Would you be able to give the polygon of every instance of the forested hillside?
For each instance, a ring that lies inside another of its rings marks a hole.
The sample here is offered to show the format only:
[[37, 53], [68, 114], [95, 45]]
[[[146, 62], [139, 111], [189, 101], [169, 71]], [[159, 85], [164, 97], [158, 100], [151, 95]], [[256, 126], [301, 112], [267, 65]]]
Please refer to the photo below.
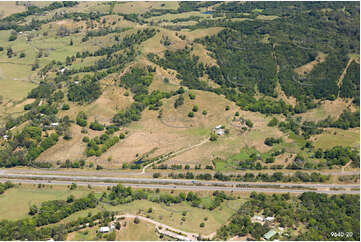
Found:
[[[268, 169], [270, 149], [264, 140], [270, 137], [284, 139], [276, 145], [291, 159], [293, 153], [309, 167], [320, 168], [344, 162], [328, 162], [322, 156], [321, 161], [313, 155], [318, 149], [332, 148], [336, 145], [314, 147], [313, 142], [333, 128], [359, 133], [359, 24], [359, 2], [230, 2], [212, 2], [148, 3], [132, 13], [126, 9], [136, 7], [128, 3], [101, 3], [56, 2], [46, 5], [28, 5], [25, 10], [0, 19], [2, 71], [10, 65], [16, 70], [20, 65], [25, 65], [23, 79], [7, 72], [2, 82], [25, 82], [33, 87], [21, 91], [28, 94], [16, 99], [13, 85], [2, 99], [0, 166], [7, 167], [22, 165], [40, 167], [64, 166], [64, 162], [80, 162], [90, 167], [102, 166], [115, 157], [116, 162], [110, 166], [138, 168], [165, 155], [182, 149], [187, 138], [194, 144], [210, 137], [215, 125], [227, 123], [225, 139], [244, 134], [250, 142], [245, 144], [237, 137], [237, 144], [245, 149], [253, 148], [263, 155], [261, 167]], [[229, 157], [223, 155], [234, 149], [226, 144], [217, 153], [194, 159], [193, 163], [215, 163], [211, 157], [218, 157], [228, 162]], [[145, 131], [152, 144], [148, 146], [136, 138]], [[170, 135], [166, 139], [179, 141], [171, 147], [162, 143], [165, 139], [165, 133]], [[295, 167], [294, 162], [289, 163], [287, 159], [277, 167]], [[355, 150], [358, 141], [351, 140], [345, 144]], [[270, 132], [261, 137], [255, 134], [266, 127]], [[212, 94], [219, 96], [212, 106], [208, 100]], [[154, 130], [140, 131], [138, 127], [149, 127]], [[201, 98], [197, 99], [192, 90], [200, 93]], [[140, 147], [129, 153], [127, 147]], [[242, 124], [249, 117], [252, 125]], [[185, 133], [179, 134], [178, 129], [183, 129]], [[248, 162], [246, 157], [238, 162]]]

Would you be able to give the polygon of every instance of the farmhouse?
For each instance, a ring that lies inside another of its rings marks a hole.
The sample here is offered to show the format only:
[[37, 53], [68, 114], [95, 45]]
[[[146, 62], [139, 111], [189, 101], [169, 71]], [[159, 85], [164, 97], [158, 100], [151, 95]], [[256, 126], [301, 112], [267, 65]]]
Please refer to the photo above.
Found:
[[272, 229], [266, 233], [263, 237], [267, 240], [270, 240], [273, 236], [277, 234], [277, 233], [275, 229]]
[[263, 222], [264, 220], [265, 219], [261, 216], [254, 216], [252, 219], [256, 221]]
[[271, 222], [275, 221], [274, 220], [274, 217], [266, 217], [266, 221]]
[[111, 229], [107, 226], [103, 227], [100, 227], [99, 232], [102, 233], [108, 233], [110, 230]]
[[222, 130], [218, 130], [216, 131], [217, 135], [223, 135], [224, 134], [224, 130], [220, 129]]

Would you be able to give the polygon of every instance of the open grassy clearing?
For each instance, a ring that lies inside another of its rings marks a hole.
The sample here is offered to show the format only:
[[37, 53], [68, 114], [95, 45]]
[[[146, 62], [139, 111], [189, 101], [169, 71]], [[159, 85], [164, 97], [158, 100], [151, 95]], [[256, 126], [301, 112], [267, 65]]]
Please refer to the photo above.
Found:
[[130, 2], [119, 2], [115, 4], [113, 12], [116, 13], [122, 13], [126, 14], [137, 13], [137, 14], [144, 13], [151, 10], [152, 9], [177, 9], [178, 7], [178, 2], [172, 1], [168, 1], [170, 2], [136, 2], [138, 3]]
[[5, 1], [0, 3], [0, 18], [4, 18], [13, 14], [22, 12], [26, 10], [26, 7], [23, 5], [16, 4], [18, 3], [14, 1]]
[[[263, 152], [271, 149], [264, 144], [264, 137], [283, 137], [287, 142], [287, 137], [280, 132], [277, 128], [269, 127], [266, 125], [271, 118], [258, 113], [244, 111], [240, 110], [235, 104], [213, 93], [209, 93], [200, 91], [191, 91], [196, 94], [196, 100], [189, 100], [187, 96], [185, 99], [185, 104], [181, 106], [176, 110], [173, 108], [164, 109], [163, 114], [164, 120], [170, 120], [169, 124], [177, 126], [188, 126], [188, 129], [179, 129], [179, 132], [187, 134], [191, 137], [200, 137], [204, 138], [209, 137], [211, 130], [218, 125], [224, 125], [230, 129], [230, 134], [222, 136], [215, 142], [210, 142], [198, 147], [193, 150], [185, 152], [174, 158], [170, 159], [169, 163], [189, 162], [192, 163], [209, 163], [213, 158], [218, 157], [226, 159], [230, 155], [235, 154], [241, 148], [246, 146], [251, 147], [255, 146], [259, 151]], [[254, 124], [253, 128], [243, 133], [236, 123], [232, 122], [232, 118], [237, 110], [241, 117], [251, 120]], [[198, 105], [200, 111], [196, 112], [194, 118], [189, 118], [186, 116], [194, 104]], [[202, 115], [201, 110], [207, 110], [207, 115]], [[230, 110], [225, 111], [226, 105], [230, 105]]]
[[325, 119], [329, 116], [333, 118], [337, 118], [343, 111], [349, 107], [352, 107], [352, 101], [350, 100], [337, 99], [334, 101], [330, 101], [328, 100], [322, 101], [320, 106], [314, 109], [312, 109], [304, 113], [295, 115], [302, 117], [303, 120], [310, 121], [319, 121]]
[[[158, 28], [159, 32], [157, 32], [155, 36], [145, 41], [141, 44], [142, 54], [145, 56], [149, 53], [159, 54], [167, 49], [172, 50], [182, 49], [186, 46], [186, 41], [183, 40], [176, 36], [176, 32], [174, 31], [169, 30], [161, 28]], [[165, 46], [160, 43], [163, 37], [164, 38], [165, 38], [168, 37], [171, 43], [169, 46]]]
[[344, 146], [359, 147], [360, 145], [360, 128], [356, 128], [347, 130], [345, 130], [334, 128], [327, 128], [322, 134], [312, 137], [312, 141], [313, 140], [316, 147], [325, 149], [334, 147], [335, 146]]
[[258, 20], [262, 20], [269, 21], [274, 20], [280, 17], [273, 15], [257, 15], [256, 19]]
[[324, 62], [327, 56], [327, 54], [321, 52], [320, 51], [314, 60], [302, 66], [298, 67], [295, 69], [294, 70], [297, 74], [302, 75], [306, 75], [311, 72], [315, 65], [319, 64], [323, 62]]
[[209, 51], [206, 50], [203, 45], [199, 44], [194, 44], [193, 49], [193, 50], [191, 53], [191, 54], [199, 57], [200, 58], [199, 61], [203, 63], [211, 66], [215, 65], [218, 66], [216, 60], [211, 57]]
[[31, 67], [13, 64], [8, 64], [0, 63], [0, 89], [2, 90], [0, 95], [4, 98], [9, 100], [18, 101], [26, 97], [29, 91], [37, 85], [30, 82], [29, 77], [31, 74]]
[[219, 32], [225, 28], [221, 27], [208, 27], [210, 28], [202, 29], [198, 29], [191, 31], [181, 31], [180, 33], [184, 35], [186, 35], [186, 39], [190, 41], [194, 41], [195, 39], [202, 38], [206, 36], [209, 36], [217, 34]]
[[206, 14], [201, 14], [203, 13], [196, 11], [192, 11], [194, 12], [188, 12], [173, 14], [166, 14], [159, 16], [154, 16], [150, 18], [149, 17], [149, 21], [156, 21], [154, 22], [161, 21], [169, 21], [177, 19], [182, 19], [192, 17], [198, 17], [206, 19], [207, 18], [211, 18], [211, 16]]
[[[126, 219], [121, 221], [121, 225], [126, 225], [122, 226], [120, 230], [116, 230], [116, 241], [156, 241], [160, 240], [159, 236], [156, 232], [156, 229], [154, 225], [146, 222], [141, 221], [139, 224], [135, 224], [132, 219]], [[96, 232], [100, 226], [93, 226], [95, 227], [84, 229], [68, 234], [66, 241], [88, 241], [105, 240], [98, 237]]]
[[154, 225], [143, 221], [142, 220], [139, 224], [135, 224], [132, 219], [128, 219], [126, 227], [121, 228], [116, 234], [116, 240], [125, 241], [153, 241], [160, 240], [159, 237], [160, 236], [156, 233], [156, 229]]
[[73, 232], [68, 234], [66, 240], [69, 241], [95, 241], [99, 239], [96, 235], [98, 233], [96, 233], [99, 228], [99, 226], [95, 226], [91, 228], [88, 228]]
[[55, 186], [42, 188], [38, 188], [37, 185], [24, 185], [14, 188], [7, 190], [4, 194], [0, 195], [0, 220], [5, 219], [14, 220], [23, 218], [28, 216], [27, 214], [29, 211], [30, 206], [34, 204], [38, 206], [44, 201], [62, 199], [62, 200], [66, 199], [70, 195], [74, 195], [76, 198], [85, 196], [91, 191], [85, 187], [79, 188], [76, 190], [70, 190], [63, 187]]
[[[221, 206], [211, 211], [205, 209], [192, 207], [188, 204], [184, 202], [180, 204], [168, 205], [155, 203], [145, 200], [137, 200], [132, 203], [114, 206], [107, 205], [103, 205], [103, 209], [110, 211], [117, 211], [119, 214], [126, 213], [145, 216], [149, 215], [149, 218], [159, 222], [188, 232], [199, 233], [203, 235], [207, 235], [215, 231], [227, 221], [228, 219], [246, 200], [242, 198], [241, 199], [225, 201]], [[91, 211], [94, 215], [98, 209], [97, 207], [96, 209], [80, 211], [61, 221], [61, 222], [72, 221], [79, 217], [86, 216]], [[186, 212], [185, 221], [182, 220], [184, 210]], [[204, 229], [199, 226], [201, 222], [205, 223]], [[147, 213], [149, 207], [153, 209], [152, 213]], [[142, 220], [141, 223], [145, 223]]]
[[[61, 111], [59, 116], [63, 117], [67, 114], [71, 119], [75, 120], [77, 115], [80, 111], [84, 111], [88, 116], [88, 124], [96, 120], [101, 123], [110, 124], [111, 119], [116, 113], [118, 111], [125, 108], [132, 103], [131, 96], [124, 96], [125, 91], [123, 88], [112, 86], [106, 86], [103, 93], [95, 102], [85, 106], [69, 103], [70, 109], [66, 111]], [[86, 158], [84, 152], [86, 148], [86, 144], [82, 142], [82, 138], [85, 136], [92, 138], [101, 134], [103, 132], [94, 131], [87, 128], [89, 134], [82, 134], [81, 132], [82, 128], [76, 124], [72, 124], [70, 131], [72, 135], [72, 139], [68, 141], [60, 139], [57, 144], [44, 152], [39, 156], [37, 160], [42, 161], [64, 161], [67, 159], [73, 160], [77, 159]]]

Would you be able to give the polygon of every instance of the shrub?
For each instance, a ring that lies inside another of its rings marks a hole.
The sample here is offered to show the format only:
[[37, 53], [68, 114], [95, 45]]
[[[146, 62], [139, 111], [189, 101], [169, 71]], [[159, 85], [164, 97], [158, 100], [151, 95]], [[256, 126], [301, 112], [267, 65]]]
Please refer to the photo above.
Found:
[[253, 127], [253, 122], [250, 120], [246, 120], [246, 125], [251, 128]]
[[277, 118], [273, 117], [271, 121], [270, 119], [270, 122], [268, 124], [269, 127], [273, 127], [277, 125], [278, 123], [278, 122]]
[[194, 100], [196, 96], [194, 96], [196, 95], [190, 92], [189, 94], [189, 98], [192, 100]]
[[63, 104], [62, 109], [63, 110], [69, 110], [70, 108], [71, 107], [67, 104]]
[[160, 173], [153, 173], [153, 178], [158, 178], [162, 175]]
[[87, 115], [82, 111], [80, 112], [79, 112], [76, 118], [76, 122], [79, 126], [83, 127], [87, 126]]
[[91, 129], [97, 131], [102, 131], [104, 130], [104, 126], [96, 121], [94, 122], [92, 122], [89, 127]]
[[217, 134], [212, 133], [210, 137], [210, 141], [216, 141], [218, 138]]

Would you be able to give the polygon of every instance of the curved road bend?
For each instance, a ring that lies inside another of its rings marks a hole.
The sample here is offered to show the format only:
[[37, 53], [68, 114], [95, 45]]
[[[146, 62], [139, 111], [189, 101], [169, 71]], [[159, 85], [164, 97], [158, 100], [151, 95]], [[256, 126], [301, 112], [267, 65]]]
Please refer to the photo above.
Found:
[[[222, 191], [245, 192], [250, 192], [254, 191], [257, 192], [286, 193], [296, 193], [311, 192], [330, 194], [360, 194], [360, 190], [305, 190], [291, 189], [263, 188], [231, 187], [209, 186], [198, 186], [176, 185], [171, 185], [149, 184], [129, 184], [125, 183], [121, 185], [128, 186], [134, 188], [156, 189], [157, 188], [161, 189], [174, 190], [181, 190], [204, 191]], [[57, 180], [49, 182], [45, 180], [37, 180], [15, 179], [8, 179], [0, 178], [0, 182], [11, 181], [15, 183], [43, 184], [52, 185], [70, 185], [74, 182], [70, 181], [57, 181]], [[105, 187], [118, 185], [118, 183], [98, 182], [77, 182], [77, 185], [86, 186], [90, 185], [93, 186], [101, 186]]]

